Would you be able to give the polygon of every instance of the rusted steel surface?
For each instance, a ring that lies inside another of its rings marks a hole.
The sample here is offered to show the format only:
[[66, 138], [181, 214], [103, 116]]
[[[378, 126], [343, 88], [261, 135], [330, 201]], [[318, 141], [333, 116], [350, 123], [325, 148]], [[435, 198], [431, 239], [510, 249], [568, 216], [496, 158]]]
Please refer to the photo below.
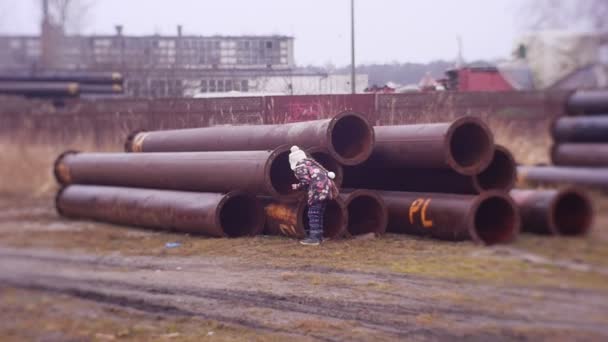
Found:
[[16, 81], [6, 82], [2, 81], [0, 84], [0, 94], [9, 94], [31, 96], [64, 96], [69, 97], [78, 96], [80, 92], [79, 84], [70, 82], [22, 82]]
[[59, 214], [68, 218], [97, 220], [112, 223], [201, 234], [217, 237], [233, 237], [260, 234], [263, 228], [264, 217], [261, 204], [255, 197], [239, 192], [232, 192], [225, 194], [188, 192], [85, 185], [70, 185], [59, 191], [56, 197], [56, 208]]
[[493, 190], [508, 191], [513, 188], [516, 182], [517, 178], [516, 162], [511, 152], [506, 147], [499, 145], [495, 145], [494, 154], [491, 162], [487, 168], [477, 175], [473, 176], [472, 178], [476, 188], [482, 191]]
[[370, 167], [393, 167], [450, 169], [465, 175], [477, 174], [490, 163], [493, 153], [493, 135], [487, 126], [479, 119], [472, 117], [464, 117], [448, 123], [388, 126], [378, 126], [374, 127], [376, 143], [368, 163]]
[[357, 188], [383, 190], [466, 194], [476, 194], [490, 190], [508, 191], [514, 186], [516, 179], [516, 165], [511, 153], [504, 147], [497, 145], [491, 162], [480, 174], [469, 176], [463, 175], [449, 169], [424, 169], [371, 167], [365, 164], [360, 166], [344, 167], [344, 173], [343, 186], [349, 188]]
[[36, 82], [71, 82], [95, 84], [120, 83], [124, 81], [122, 73], [116, 72], [91, 72], [65, 71], [51, 71], [53, 72], [29, 73], [22, 73], [0, 74], [0, 81], [13, 81]]
[[558, 142], [608, 142], [608, 113], [604, 116], [587, 116], [563, 117], [556, 120], [552, 128], [553, 139]]
[[608, 190], [608, 168], [571, 167], [539, 166], [517, 166], [518, 186], [539, 185], [575, 185], [598, 189]]
[[57, 158], [54, 169], [57, 180], [62, 184], [91, 184], [208, 192], [224, 192], [240, 190], [255, 194], [264, 194], [272, 196], [301, 196], [301, 193], [291, 190], [291, 184], [298, 182], [290, 168], [288, 160], [289, 148], [285, 147], [270, 151], [189, 152], [175, 153], [81, 153], [67, 152]]
[[341, 187], [343, 179], [343, 168], [341, 164], [330, 155], [328, 150], [324, 148], [318, 147], [304, 149], [306, 153], [310, 155], [314, 159], [318, 162], [326, 169], [335, 173], [336, 176], [333, 180], [337, 187]]
[[520, 216], [513, 200], [505, 194], [498, 192], [487, 192], [480, 195], [465, 195], [405, 192], [392, 192], [386, 191], [378, 193], [386, 203], [388, 210], [389, 218], [387, 230], [391, 232], [429, 236], [440, 239], [457, 241], [468, 240], [488, 245], [511, 242], [518, 234], [520, 227]]
[[125, 145], [128, 152], [169, 152], [192, 151], [224, 151], [257, 150], [271, 149], [286, 144], [304, 147], [322, 147], [327, 149], [332, 156], [341, 163], [348, 165], [358, 164], [366, 160], [371, 153], [374, 143], [374, 132], [366, 118], [359, 114], [352, 112], [344, 112], [330, 119], [277, 125], [239, 126], [223, 126], [177, 130], [141, 132], [129, 136]]
[[551, 153], [553, 164], [560, 166], [578, 166], [601, 167], [608, 167], [608, 144], [600, 143], [561, 143], [553, 146]]
[[584, 235], [589, 232], [593, 219], [593, 210], [591, 202], [586, 193], [573, 187], [559, 190], [523, 190], [515, 189], [509, 193], [516, 203], [520, 211], [522, 219], [522, 231], [530, 232], [539, 234], [562, 235]]
[[568, 112], [575, 114], [595, 114], [608, 113], [608, 90], [578, 90], [569, 97], [566, 104]]
[[344, 202], [346, 206], [348, 214], [348, 224], [346, 230], [347, 236], [353, 236], [371, 233], [378, 235], [384, 234], [388, 223], [388, 212], [385, 204], [381, 197], [374, 191], [358, 189], [353, 191], [342, 191], [340, 197]]
[[[264, 233], [271, 235], [282, 235], [294, 238], [304, 238], [308, 229], [307, 202], [305, 198], [297, 201], [285, 201], [269, 198], [261, 198], [263, 204], [266, 221], [265, 226]], [[328, 202], [324, 214], [324, 237], [329, 238], [338, 238], [344, 235], [348, 222], [348, 215], [346, 207], [342, 199], [338, 198]]]

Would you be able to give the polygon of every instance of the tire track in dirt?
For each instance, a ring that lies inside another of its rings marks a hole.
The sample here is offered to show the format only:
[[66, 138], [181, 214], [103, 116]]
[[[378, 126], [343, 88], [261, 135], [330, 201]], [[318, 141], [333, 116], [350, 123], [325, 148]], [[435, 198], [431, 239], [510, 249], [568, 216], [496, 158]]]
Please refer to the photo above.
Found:
[[[360, 326], [393, 338], [418, 338], [449, 339], [461, 337], [463, 332], [439, 325], [428, 327], [415, 323], [416, 316], [430, 312], [470, 325], [477, 319], [495, 324], [504, 328], [500, 335], [508, 340], [518, 335], [508, 333], [512, 328], [530, 326], [563, 329], [582, 329], [607, 335], [606, 327], [581, 321], [571, 322], [545, 318], [531, 323], [528, 318], [504, 313], [497, 315], [475, 308], [461, 307], [401, 296], [395, 304], [389, 304], [316, 296], [305, 296], [288, 293], [279, 294], [232, 287], [220, 288], [206, 288], [204, 283], [196, 286], [186, 285], [176, 286], [166, 282], [129, 277], [124, 271], [117, 272], [116, 268], [125, 267], [129, 270], [140, 270], [153, 274], [153, 270], [162, 265], [167, 269], [179, 264], [184, 264], [184, 259], [176, 263], [169, 258], [140, 258], [100, 257], [83, 255], [76, 256], [54, 252], [22, 251], [0, 248], [0, 257], [4, 263], [16, 263], [21, 268], [11, 273], [9, 268], [0, 268], [0, 283], [18, 287], [65, 294], [98, 302], [127, 307], [155, 314], [194, 316], [273, 332], [290, 333], [294, 331], [273, 325], [272, 318], [245, 319], [231, 309], [261, 308], [276, 311], [278, 316], [298, 314], [302, 317], [315, 317], [320, 320], [355, 322]], [[204, 277], [207, 272], [235, 272], [221, 262], [206, 262], [198, 260], [194, 263], [199, 267], [211, 267], [190, 275]], [[177, 306], [172, 304], [176, 298], [188, 303], [212, 304], [218, 306], [220, 313], [203, 311], [184, 304]], [[406, 276], [398, 279], [419, 284], [415, 286], [424, 286], [425, 279]], [[54, 274], [52, 267], [59, 269], [70, 269], [72, 273]], [[259, 270], [258, 265], [246, 265], [251, 269]], [[325, 337], [313, 336], [321, 340], [332, 340]], [[432, 287], [439, 280], [428, 281]], [[323, 275], [333, 271], [325, 268]], [[281, 272], [272, 268], [273, 273]], [[340, 287], [349, 288], [341, 283]]]

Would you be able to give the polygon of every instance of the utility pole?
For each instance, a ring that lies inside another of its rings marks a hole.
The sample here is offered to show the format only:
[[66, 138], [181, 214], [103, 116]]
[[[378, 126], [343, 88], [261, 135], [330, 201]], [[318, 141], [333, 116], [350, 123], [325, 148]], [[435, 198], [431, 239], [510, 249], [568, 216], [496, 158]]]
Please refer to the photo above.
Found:
[[355, 64], [355, 17], [354, 0], [351, 0], [351, 90], [352, 94], [356, 94], [356, 85]]

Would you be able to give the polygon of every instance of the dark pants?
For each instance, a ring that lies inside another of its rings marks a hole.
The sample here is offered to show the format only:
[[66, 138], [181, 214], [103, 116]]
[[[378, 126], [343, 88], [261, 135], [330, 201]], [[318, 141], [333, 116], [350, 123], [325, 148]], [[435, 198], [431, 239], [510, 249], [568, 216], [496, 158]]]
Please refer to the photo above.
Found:
[[314, 238], [321, 239], [323, 236], [323, 218], [325, 210], [326, 205], [326, 201], [321, 201], [319, 202], [315, 202], [309, 206], [308, 210], [309, 226], [309, 237]]

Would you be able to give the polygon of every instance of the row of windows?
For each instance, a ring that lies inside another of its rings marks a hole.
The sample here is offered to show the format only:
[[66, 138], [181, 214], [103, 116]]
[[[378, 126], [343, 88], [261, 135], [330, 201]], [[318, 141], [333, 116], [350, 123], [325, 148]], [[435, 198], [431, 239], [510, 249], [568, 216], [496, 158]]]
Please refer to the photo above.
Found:
[[208, 92], [223, 92], [236, 91], [249, 92], [249, 84], [248, 80], [234, 80], [228, 79], [226, 80], [220, 79], [218, 80], [202, 80], [200, 83], [200, 91], [205, 93]]
[[[180, 97], [184, 95], [184, 91], [191, 90], [192, 86], [187, 86], [180, 80], [154, 79], [148, 81], [138, 80], [129, 80], [125, 89], [129, 95], [136, 97]], [[249, 92], [249, 80], [211, 79], [209, 80], [202, 80], [197, 90], [204, 92], [223, 92], [236, 91]]]

